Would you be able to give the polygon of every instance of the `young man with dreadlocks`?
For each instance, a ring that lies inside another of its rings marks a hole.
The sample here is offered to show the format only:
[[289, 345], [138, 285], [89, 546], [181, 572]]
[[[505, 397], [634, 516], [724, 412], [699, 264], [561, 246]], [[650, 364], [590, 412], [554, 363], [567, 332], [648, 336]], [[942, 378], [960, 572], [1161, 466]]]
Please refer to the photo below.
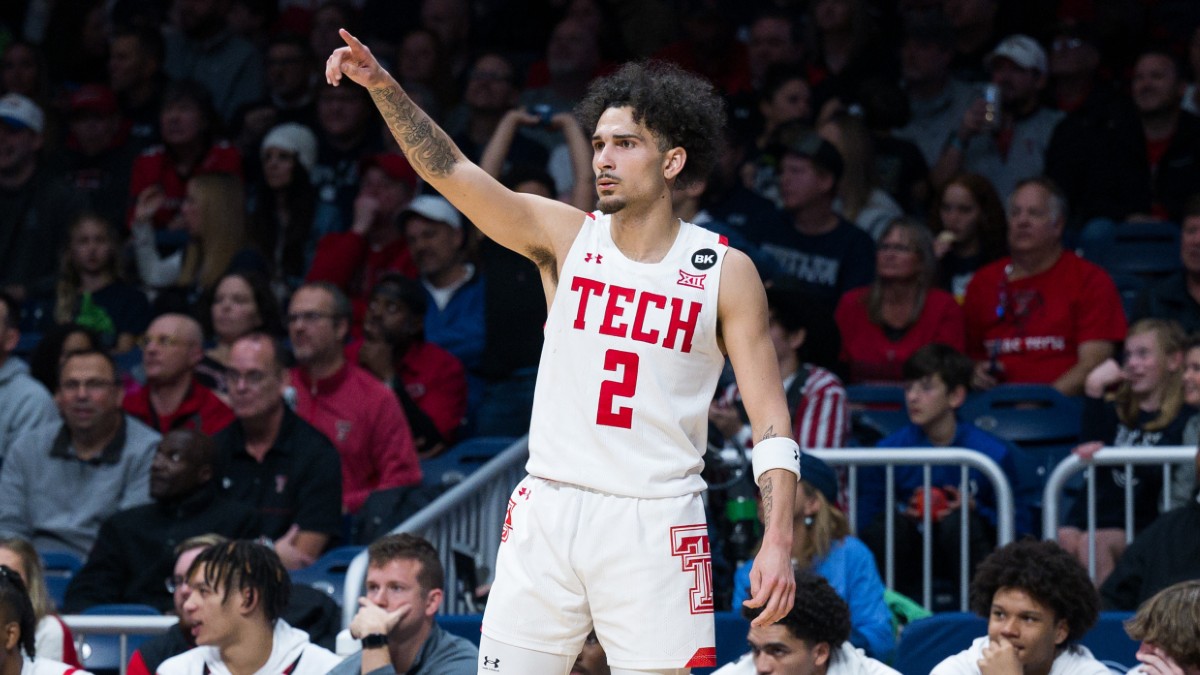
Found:
[[589, 213], [553, 199], [511, 191], [469, 160], [407, 95], [364, 45], [343, 29], [344, 46], [327, 60], [326, 79], [335, 86], [345, 77], [367, 89], [414, 169], [493, 241], [529, 258], [538, 266], [548, 307], [529, 437], [528, 476], [511, 495], [482, 629], [478, 673], [566, 675], [593, 627], [614, 673], [686, 673], [690, 668], [716, 665], [711, 562], [702, 498], [708, 408], [727, 354], [733, 365], [752, 427], [754, 476], [763, 496], [765, 534], [751, 573], [751, 606], [764, 608], [754, 623], [765, 626], [785, 616], [793, 604], [795, 583], [790, 563], [792, 506], [799, 474], [799, 447], [788, 435], [791, 425], [769, 331], [765, 292], [751, 260], [716, 234], [674, 217], [670, 192], [706, 177], [714, 164], [725, 110], [710, 82], [663, 63], [633, 63], [593, 83], [576, 114], [591, 136], [599, 211]]
[[324, 675], [340, 661], [332, 652], [309, 642], [307, 634], [289, 625], [279, 617], [287, 604], [290, 591], [290, 577], [273, 549], [248, 541], [232, 541], [205, 549], [190, 566], [186, 577], [191, 593], [183, 605], [184, 617], [190, 624], [197, 647], [165, 661], [157, 668], [158, 675]]

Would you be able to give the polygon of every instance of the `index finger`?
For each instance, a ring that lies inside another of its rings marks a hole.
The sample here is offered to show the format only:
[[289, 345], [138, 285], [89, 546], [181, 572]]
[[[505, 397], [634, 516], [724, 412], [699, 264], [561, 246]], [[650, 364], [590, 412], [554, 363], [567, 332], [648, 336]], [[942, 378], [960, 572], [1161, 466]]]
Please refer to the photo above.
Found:
[[363, 50], [363, 44], [347, 30], [343, 28], [339, 28], [339, 34], [352, 52], [357, 54]]

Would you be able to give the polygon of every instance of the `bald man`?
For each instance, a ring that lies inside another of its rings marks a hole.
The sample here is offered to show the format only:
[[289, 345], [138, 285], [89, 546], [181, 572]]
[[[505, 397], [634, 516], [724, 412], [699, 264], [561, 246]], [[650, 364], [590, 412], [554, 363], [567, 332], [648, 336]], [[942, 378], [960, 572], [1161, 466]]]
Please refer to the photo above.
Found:
[[146, 376], [146, 382], [142, 389], [124, 400], [125, 411], [163, 434], [175, 429], [196, 429], [210, 436], [225, 428], [234, 418], [233, 411], [210, 390], [195, 381], [194, 370], [203, 358], [203, 335], [201, 325], [194, 319], [184, 314], [163, 314], [152, 322], [140, 342], [143, 352], [143, 366]]

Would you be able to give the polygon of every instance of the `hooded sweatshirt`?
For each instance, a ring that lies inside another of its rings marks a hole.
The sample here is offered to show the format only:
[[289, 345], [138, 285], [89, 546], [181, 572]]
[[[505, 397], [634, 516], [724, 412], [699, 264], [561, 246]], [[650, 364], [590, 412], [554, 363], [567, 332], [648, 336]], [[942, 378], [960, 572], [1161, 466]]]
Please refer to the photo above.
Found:
[[[855, 647], [846, 640], [838, 650], [832, 653], [826, 675], [900, 675], [898, 672], [881, 662], [866, 656], [864, 651]], [[715, 672], [714, 675], [755, 675], [757, 671], [751, 653], [746, 653], [737, 662], [728, 664]]]
[[[308, 634], [279, 619], [275, 624], [271, 654], [265, 664], [254, 675], [324, 675], [341, 661], [334, 653], [310, 642]], [[157, 671], [157, 675], [230, 675], [230, 671], [223, 662], [218, 648], [211, 646], [199, 646], [162, 662]]]
[[29, 369], [25, 362], [16, 357], [10, 356], [0, 364], [0, 461], [5, 455], [14, 439], [29, 430], [42, 425], [58, 421], [59, 411], [50, 394], [40, 383], [29, 375]]

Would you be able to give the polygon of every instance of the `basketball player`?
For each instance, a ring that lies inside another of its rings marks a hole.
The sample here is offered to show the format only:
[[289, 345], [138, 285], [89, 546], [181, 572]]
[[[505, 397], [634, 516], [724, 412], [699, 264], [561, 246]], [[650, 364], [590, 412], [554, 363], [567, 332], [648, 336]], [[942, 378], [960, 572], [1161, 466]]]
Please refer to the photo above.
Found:
[[593, 85], [577, 113], [585, 129], [591, 129], [599, 211], [590, 214], [558, 201], [510, 191], [466, 159], [441, 128], [411, 101], [365, 46], [343, 29], [346, 44], [328, 59], [325, 76], [335, 87], [345, 76], [367, 89], [414, 169], [493, 240], [532, 259], [539, 267], [549, 308], [530, 431], [528, 473], [510, 499], [480, 646], [479, 674], [567, 674], [593, 627], [614, 673], [687, 673], [690, 668], [715, 665], [710, 555], [700, 492], [707, 411], [726, 353], [732, 361], [756, 438], [753, 460], [767, 525], [753, 569], [750, 606], [763, 609], [755, 623], [768, 626], [791, 609], [795, 584], [790, 562], [792, 502], [799, 473], [797, 444], [786, 436], [790, 424], [768, 328], [765, 294], [751, 261], [713, 233], [673, 218], [670, 191], [706, 175], [714, 162], [724, 110], [710, 83], [666, 65], [631, 64]]

